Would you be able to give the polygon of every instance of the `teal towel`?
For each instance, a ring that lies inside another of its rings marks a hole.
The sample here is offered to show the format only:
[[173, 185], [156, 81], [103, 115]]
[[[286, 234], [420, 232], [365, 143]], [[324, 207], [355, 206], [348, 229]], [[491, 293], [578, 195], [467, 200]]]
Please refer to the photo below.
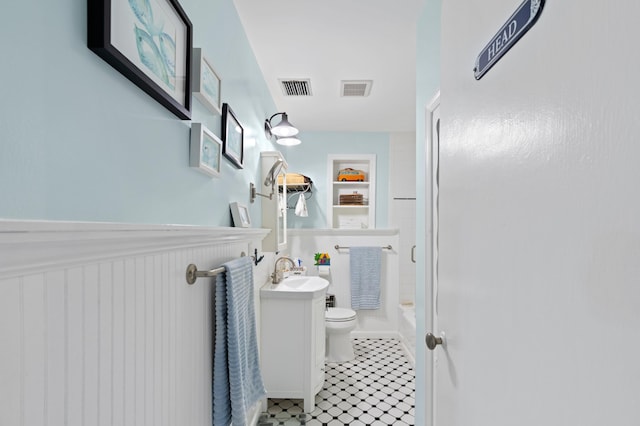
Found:
[[350, 247], [350, 254], [351, 299], [351, 307], [356, 310], [363, 309], [373, 310], [380, 308], [380, 290], [382, 247]]
[[225, 273], [217, 274], [216, 287], [215, 317], [216, 321], [214, 345], [213, 410], [213, 426], [227, 426], [231, 423], [235, 426], [247, 426], [247, 412], [266, 394], [260, 370], [254, 305], [253, 270], [251, 258], [247, 256], [225, 263]]

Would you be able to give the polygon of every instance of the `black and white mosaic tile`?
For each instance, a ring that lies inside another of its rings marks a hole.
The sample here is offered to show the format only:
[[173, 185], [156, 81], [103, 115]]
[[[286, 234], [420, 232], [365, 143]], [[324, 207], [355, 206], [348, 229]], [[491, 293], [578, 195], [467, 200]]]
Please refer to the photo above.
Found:
[[355, 361], [343, 363], [327, 363], [323, 389], [316, 396], [316, 409], [311, 413], [303, 414], [303, 400], [268, 399], [268, 411], [261, 416], [258, 426], [283, 425], [290, 426], [299, 425], [318, 426], [361, 425], [383, 426], [400, 425], [414, 425], [415, 401], [415, 376], [414, 371], [398, 341], [393, 339], [369, 339], [360, 338], [354, 339]]

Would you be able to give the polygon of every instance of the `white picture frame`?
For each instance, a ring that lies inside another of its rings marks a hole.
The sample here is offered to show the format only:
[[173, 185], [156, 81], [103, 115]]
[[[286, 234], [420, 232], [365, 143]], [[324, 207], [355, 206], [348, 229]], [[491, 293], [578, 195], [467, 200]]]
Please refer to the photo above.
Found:
[[246, 228], [251, 227], [251, 221], [249, 211], [247, 206], [236, 202], [230, 203], [230, 208], [232, 215], [233, 222], [235, 227], [239, 227]]
[[191, 129], [190, 148], [190, 166], [196, 168], [203, 173], [213, 177], [219, 177], [220, 173], [222, 146], [222, 141], [201, 123], [192, 123]]
[[192, 55], [192, 92], [197, 99], [208, 109], [215, 115], [222, 115], [221, 88], [221, 79], [212, 66], [210, 62], [204, 55], [201, 48], [193, 48]]

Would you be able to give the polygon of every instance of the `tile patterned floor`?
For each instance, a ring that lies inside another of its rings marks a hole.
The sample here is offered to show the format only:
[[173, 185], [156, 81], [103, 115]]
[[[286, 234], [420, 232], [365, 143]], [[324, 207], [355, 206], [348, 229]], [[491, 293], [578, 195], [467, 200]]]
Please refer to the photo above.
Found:
[[401, 425], [413, 425], [415, 408], [415, 374], [399, 342], [393, 339], [354, 339], [356, 360], [344, 363], [327, 363], [324, 387], [316, 396], [316, 408], [311, 414], [303, 413], [303, 400], [269, 399], [267, 412], [262, 415], [259, 422], [259, 426], [284, 425], [330, 426], [349, 425], [357, 426], [368, 425], [382, 426]]

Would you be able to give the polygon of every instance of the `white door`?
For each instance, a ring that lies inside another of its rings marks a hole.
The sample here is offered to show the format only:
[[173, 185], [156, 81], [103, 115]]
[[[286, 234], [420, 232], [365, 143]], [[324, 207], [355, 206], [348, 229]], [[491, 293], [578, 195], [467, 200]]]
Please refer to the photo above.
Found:
[[640, 2], [629, 0], [603, 3], [590, 1], [548, 1], [538, 22], [479, 82], [474, 80], [469, 60], [518, 4], [501, 0], [483, 2], [448, 0], [442, 2], [441, 87], [443, 98], [439, 164], [437, 324], [432, 332], [446, 331], [445, 347], [437, 346], [435, 426], [630, 426], [640, 424], [640, 168], [637, 163], [640, 156], [640, 84], [632, 70], [640, 68], [640, 55], [630, 53], [624, 41], [639, 38]]

